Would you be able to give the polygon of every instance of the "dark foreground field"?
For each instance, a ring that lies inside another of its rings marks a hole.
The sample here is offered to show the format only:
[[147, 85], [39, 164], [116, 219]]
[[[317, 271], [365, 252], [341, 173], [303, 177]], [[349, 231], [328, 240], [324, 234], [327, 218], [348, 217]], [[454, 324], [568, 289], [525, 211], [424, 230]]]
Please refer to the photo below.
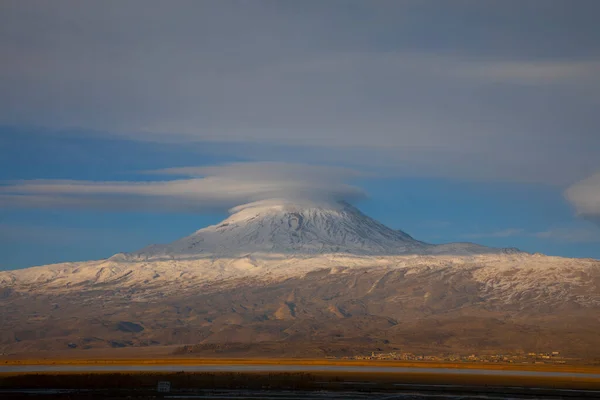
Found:
[[[211, 372], [193, 373], [187, 372], [165, 373], [34, 373], [28, 374], [16, 373], [0, 375], [0, 399], [116, 399], [123, 398], [146, 399], [152, 398], [247, 399], [278, 399], [282, 400], [305, 399], [460, 399], [502, 398], [525, 399], [600, 398], [600, 380], [587, 378], [559, 378], [479, 375], [471, 376], [412, 373], [407, 374], [387, 373], [317, 372], [298, 372]], [[158, 381], [168, 381], [171, 385], [171, 393], [158, 393], [157, 386]]]

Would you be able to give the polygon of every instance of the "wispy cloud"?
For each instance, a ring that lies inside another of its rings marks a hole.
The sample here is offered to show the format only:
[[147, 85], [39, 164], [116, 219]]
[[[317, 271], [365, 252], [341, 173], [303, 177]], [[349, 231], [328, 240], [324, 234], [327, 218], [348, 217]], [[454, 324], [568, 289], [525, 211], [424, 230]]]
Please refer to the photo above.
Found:
[[93, 246], [93, 242], [105, 241], [109, 238], [130, 238], [140, 234], [136, 228], [120, 227], [118, 232], [113, 229], [94, 227], [89, 227], [85, 228], [64, 226], [60, 225], [56, 226], [20, 223], [0, 223], [0, 241], [11, 244], [14, 243], [31, 243], [49, 245], [71, 245], [75, 243]]
[[497, 238], [520, 237], [527, 237], [548, 240], [565, 243], [593, 243], [600, 242], [600, 229], [592, 226], [587, 227], [570, 227], [552, 228], [544, 231], [532, 232], [519, 228], [512, 228], [489, 232], [481, 232], [461, 235], [461, 237], [468, 239]]
[[458, 75], [464, 78], [477, 78], [499, 83], [511, 83], [527, 85], [536, 85], [570, 83], [595, 79], [600, 72], [600, 61], [595, 60], [549, 61], [516, 60], [514, 61], [474, 61], [457, 64], [455, 70]]
[[77, 238], [82, 237], [81, 230], [69, 229], [62, 227], [50, 227], [36, 226], [17, 224], [12, 224], [0, 223], [0, 240], [6, 243], [30, 241], [29, 242], [54, 244], [59, 243], [71, 242]]
[[517, 228], [510, 228], [501, 230], [498, 231], [488, 232], [465, 234], [461, 237], [473, 239], [486, 238], [502, 238], [516, 236], [522, 236], [526, 233], [523, 229]]
[[237, 162], [223, 165], [200, 166], [169, 168], [147, 171], [145, 173], [160, 175], [169, 175], [193, 177], [197, 177], [218, 176], [223, 178], [246, 179], [250, 181], [259, 180], [274, 180], [279, 181], [283, 180], [302, 181], [310, 182], [313, 181], [327, 181], [338, 182], [342, 179], [352, 179], [365, 176], [365, 173], [353, 169], [333, 166], [311, 165], [296, 163], [274, 162]]
[[559, 228], [535, 233], [534, 236], [538, 238], [556, 240], [556, 241], [572, 243], [600, 243], [600, 229], [595, 229], [591, 228], [587, 229], [583, 228], [576, 229], [570, 228]]
[[339, 200], [353, 200], [364, 196], [364, 191], [345, 182], [353, 176], [359, 176], [350, 170], [330, 167], [298, 164], [288, 165], [280, 163], [236, 163], [221, 166], [199, 167], [154, 171], [154, 173], [201, 176], [197, 178], [147, 182], [104, 182], [61, 180], [36, 180], [13, 182], [0, 187], [0, 205], [6, 207], [24, 207], [47, 208], [65, 207], [70, 208], [92, 208], [126, 210], [151, 210], [201, 212], [209, 210], [223, 210], [242, 204], [261, 200], [276, 199], [300, 200], [333, 202]]

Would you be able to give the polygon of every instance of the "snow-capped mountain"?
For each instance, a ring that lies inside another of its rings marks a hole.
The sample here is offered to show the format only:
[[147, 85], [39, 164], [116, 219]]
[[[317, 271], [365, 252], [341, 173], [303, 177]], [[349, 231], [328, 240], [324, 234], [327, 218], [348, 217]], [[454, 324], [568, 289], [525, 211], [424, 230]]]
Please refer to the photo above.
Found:
[[271, 349], [290, 351], [303, 356], [329, 354], [338, 337], [347, 338], [343, 348], [390, 348], [399, 347], [419, 349], [434, 347], [472, 352], [474, 347], [497, 351], [547, 351], [548, 347], [588, 356], [591, 349], [599, 349], [600, 309], [600, 260], [572, 259], [531, 254], [512, 249], [495, 249], [471, 243], [430, 244], [419, 241], [405, 233], [388, 228], [345, 203], [330, 204], [271, 201], [250, 204], [234, 209], [228, 219], [167, 245], [154, 245], [134, 253], [121, 253], [104, 260], [67, 263], [0, 272], [0, 310], [3, 323], [0, 333], [0, 351], [138, 346], [199, 343], [211, 352], [214, 346], [242, 342], [240, 355], [253, 346], [268, 342]]
[[163, 258], [186, 258], [205, 255], [234, 257], [248, 254], [265, 253], [310, 255], [311, 254], [339, 253], [360, 255], [453, 254], [459, 255], [505, 253], [519, 251], [514, 249], [496, 249], [469, 243], [456, 243], [441, 245], [434, 245], [416, 240], [403, 231], [391, 229], [367, 216], [348, 203], [342, 202], [332, 204], [294, 203], [283, 201], [263, 201], [245, 205], [232, 210], [232, 215], [221, 223], [200, 230], [191, 235], [166, 245], [152, 245], [130, 255], [135, 257], [152, 259]]

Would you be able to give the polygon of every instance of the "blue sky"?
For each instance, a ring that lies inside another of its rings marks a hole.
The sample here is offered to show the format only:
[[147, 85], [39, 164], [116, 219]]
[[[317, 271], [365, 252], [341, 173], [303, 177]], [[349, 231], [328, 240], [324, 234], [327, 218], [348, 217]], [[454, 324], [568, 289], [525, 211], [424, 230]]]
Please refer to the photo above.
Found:
[[333, 1], [179, 2], [176, 7], [160, 2], [70, 2], [6, 1], [0, 7], [0, 47], [5, 61], [0, 66], [0, 269], [10, 269], [55, 262], [95, 259], [157, 243], [170, 241], [226, 217], [228, 207], [269, 196], [321, 196], [351, 199], [366, 213], [392, 227], [430, 242], [471, 241], [494, 246], [515, 246], [527, 251], [575, 257], [600, 257], [600, 31], [595, 20], [600, 8], [595, 0], [409, 1]]
[[[574, 216], [572, 207], [564, 197], [561, 188], [543, 184], [473, 182], [458, 179], [381, 177], [376, 175], [357, 179], [354, 183], [368, 192], [368, 197], [357, 202], [358, 207], [369, 215], [394, 228], [405, 230], [417, 238], [436, 243], [455, 241], [473, 241], [493, 246], [515, 246], [531, 252], [578, 257], [600, 257], [598, 230], [593, 223]], [[188, 234], [204, 226], [218, 222], [227, 215], [226, 209], [202, 212], [163, 212], [159, 209], [150, 211], [86, 209], [7, 207], [0, 210], [0, 248], [3, 270], [55, 262], [104, 258], [121, 251], [133, 251], [151, 243], [166, 243]], [[37, 179], [71, 179], [97, 181], [146, 181], [157, 178], [142, 171], [201, 164], [224, 164], [242, 159], [215, 156], [216, 151], [198, 146], [142, 142], [86, 136], [82, 138], [75, 132], [45, 132], [18, 129], [4, 127], [0, 136], [0, 147], [11, 150], [0, 161], [0, 179], [6, 181]]]

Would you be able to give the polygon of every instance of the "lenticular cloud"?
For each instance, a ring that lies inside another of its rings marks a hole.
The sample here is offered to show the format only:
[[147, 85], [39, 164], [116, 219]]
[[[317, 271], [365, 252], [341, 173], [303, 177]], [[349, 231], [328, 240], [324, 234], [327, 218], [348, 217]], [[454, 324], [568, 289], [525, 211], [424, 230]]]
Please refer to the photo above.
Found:
[[179, 176], [178, 179], [152, 181], [148, 182], [126, 181], [33, 180], [12, 182], [0, 187], [0, 205], [6, 207], [59, 208], [94, 208], [120, 210], [146, 210], [200, 212], [223, 210], [251, 202], [278, 199], [294, 201], [336, 202], [342, 200], [351, 201], [364, 196], [364, 191], [346, 182], [361, 175], [355, 171], [343, 168], [280, 163], [234, 163], [218, 166], [175, 168], [147, 172], [158, 175]]

